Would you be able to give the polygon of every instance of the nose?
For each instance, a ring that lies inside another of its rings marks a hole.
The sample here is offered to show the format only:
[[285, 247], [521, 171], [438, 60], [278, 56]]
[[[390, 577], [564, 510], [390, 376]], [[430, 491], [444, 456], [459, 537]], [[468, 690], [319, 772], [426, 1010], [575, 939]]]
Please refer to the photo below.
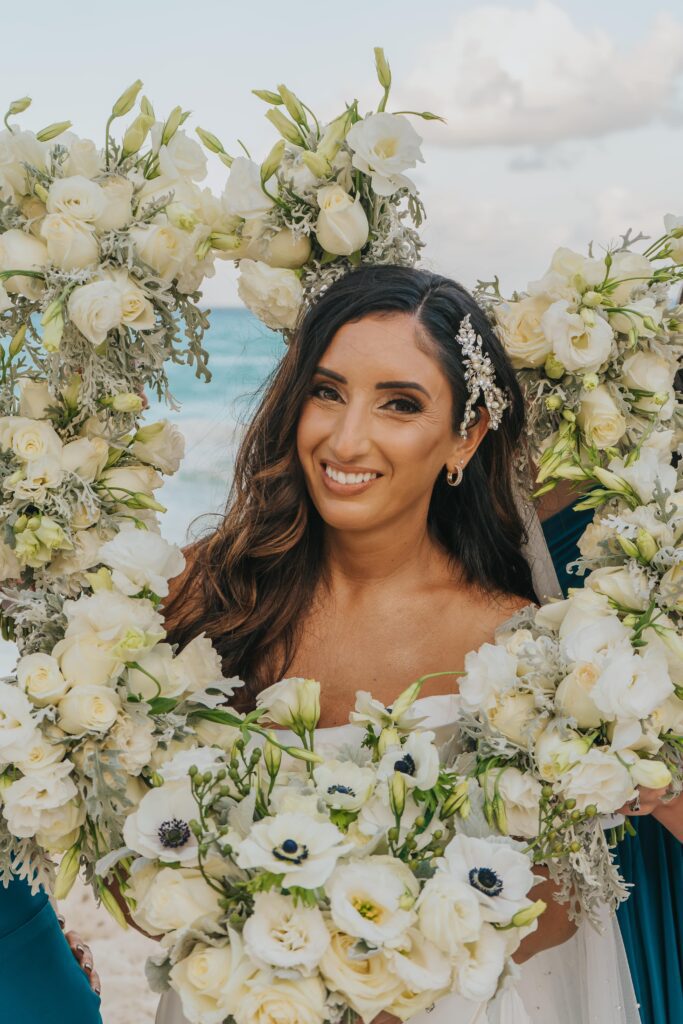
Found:
[[331, 455], [340, 463], [352, 463], [367, 455], [371, 448], [370, 425], [368, 415], [361, 403], [350, 402], [344, 406], [340, 406], [333, 429], [328, 440]]

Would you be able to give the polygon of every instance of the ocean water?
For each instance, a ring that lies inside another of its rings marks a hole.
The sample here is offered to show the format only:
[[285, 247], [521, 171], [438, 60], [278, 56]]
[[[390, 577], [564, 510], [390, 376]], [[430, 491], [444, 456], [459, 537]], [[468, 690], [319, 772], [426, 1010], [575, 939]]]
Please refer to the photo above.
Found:
[[161, 517], [163, 534], [166, 539], [181, 544], [211, 522], [200, 517], [223, 509], [229, 488], [234, 458], [241, 433], [258, 396], [259, 389], [285, 351], [280, 334], [270, 331], [248, 311], [243, 309], [218, 309], [210, 315], [211, 324], [203, 345], [209, 353], [210, 384], [196, 378], [192, 367], [171, 365], [169, 375], [173, 395], [181, 409], [175, 413], [162, 403], [151, 401], [145, 420], [166, 418], [174, 422], [185, 435], [186, 453], [179, 472], [167, 480], [157, 495], [168, 511]]

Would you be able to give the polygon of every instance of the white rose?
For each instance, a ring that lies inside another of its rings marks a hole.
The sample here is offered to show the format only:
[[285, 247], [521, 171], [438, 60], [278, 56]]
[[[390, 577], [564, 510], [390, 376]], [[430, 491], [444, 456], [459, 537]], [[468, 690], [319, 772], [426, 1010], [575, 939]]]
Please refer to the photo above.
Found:
[[25, 694], [15, 686], [5, 682], [0, 681], [0, 764], [8, 764], [23, 757], [36, 732], [36, 728], [32, 713], [32, 706]]
[[486, 790], [488, 797], [492, 799], [496, 790], [504, 805], [507, 822], [507, 833], [516, 837], [533, 838], [538, 834], [541, 785], [533, 776], [514, 767], [508, 767], [502, 770], [494, 769], [486, 776]]
[[538, 367], [544, 364], [546, 357], [550, 354], [552, 347], [543, 330], [541, 319], [548, 307], [548, 302], [540, 298], [531, 296], [516, 302], [503, 303], [496, 307], [495, 313], [499, 336], [514, 368], [517, 369]]
[[301, 978], [290, 980], [276, 977], [269, 972], [263, 972], [248, 980], [244, 993], [233, 1011], [236, 1024], [252, 1024], [257, 1021], [261, 1024], [322, 1024], [327, 1018], [325, 1001], [326, 989], [317, 977]]
[[485, 643], [476, 651], [469, 652], [465, 659], [465, 673], [460, 682], [460, 695], [465, 710], [469, 711], [488, 710], [494, 706], [498, 694], [503, 693], [517, 684], [518, 659], [501, 645]]
[[591, 696], [593, 688], [599, 676], [599, 669], [593, 662], [584, 662], [573, 669], [562, 681], [556, 690], [556, 705], [560, 714], [574, 719], [579, 728], [595, 728], [601, 724], [602, 717]]
[[305, 976], [312, 975], [331, 941], [320, 908], [297, 905], [290, 896], [279, 895], [275, 893], [257, 893], [254, 898], [253, 912], [244, 925], [243, 938], [247, 954], [260, 966], [301, 972]]
[[188, 928], [200, 921], [217, 917], [219, 911], [216, 894], [198, 870], [190, 868], [175, 868], [162, 867], [154, 876], [151, 882], [137, 899], [134, 915], [137, 923], [151, 934], [167, 933], [183, 928]]
[[69, 271], [87, 268], [99, 260], [99, 246], [95, 235], [90, 225], [63, 214], [54, 213], [45, 217], [41, 225], [41, 234], [46, 243], [49, 260], [60, 269]]
[[58, 660], [61, 672], [70, 686], [80, 686], [91, 683], [97, 686], [105, 686], [118, 676], [122, 667], [121, 661], [113, 651], [110, 644], [99, 640], [96, 635], [84, 635], [60, 640], [53, 650], [53, 656]]
[[59, 742], [51, 743], [37, 728], [30, 742], [25, 748], [21, 760], [16, 761], [16, 765], [24, 776], [43, 772], [48, 768], [63, 760], [64, 748]]
[[55, 179], [50, 187], [46, 203], [47, 213], [52, 214], [62, 214], [74, 219], [92, 223], [101, 215], [105, 207], [105, 198], [101, 188], [98, 184], [81, 175], [73, 176]]
[[606, 721], [617, 719], [632, 719], [643, 720], [674, 693], [674, 687], [669, 674], [665, 656], [658, 650], [646, 647], [642, 654], [635, 651], [629, 645], [618, 649], [609, 655], [591, 692], [592, 699]]
[[352, 811], [358, 811], [369, 799], [375, 784], [375, 771], [371, 768], [358, 765], [353, 762], [331, 759], [315, 766], [313, 775], [317, 791], [328, 807]]
[[534, 728], [536, 700], [533, 694], [514, 690], [510, 690], [498, 695], [493, 706], [488, 709], [487, 714], [489, 721], [494, 728], [513, 743], [521, 747], [527, 747], [529, 743], [534, 737]]
[[64, 173], [69, 176], [81, 175], [87, 178], [97, 177], [104, 169], [104, 160], [102, 151], [98, 149], [92, 140], [79, 138], [71, 133], [61, 135], [60, 142], [68, 146], [68, 156], [63, 166]]
[[253, 967], [249, 970], [248, 963], [242, 956], [240, 939], [232, 932], [230, 944], [220, 947], [208, 946], [198, 942], [189, 955], [175, 963], [170, 972], [170, 984], [180, 997], [185, 1016], [195, 1024], [222, 1024], [242, 1001], [246, 993], [244, 983], [249, 973], [253, 973]]
[[82, 437], [70, 442], [64, 446], [61, 455], [61, 461], [63, 468], [77, 475], [82, 479], [91, 482], [99, 476], [105, 467], [109, 454], [109, 444], [102, 437], [94, 437], [90, 438]]
[[679, 232], [683, 225], [683, 217], [678, 217], [668, 213], [664, 218], [664, 225], [667, 233], [676, 231], [678, 237], [671, 238], [668, 243], [671, 250], [671, 256], [675, 263], [679, 264], [683, 263], [683, 232]]
[[166, 541], [157, 534], [131, 527], [122, 529], [114, 538], [103, 545], [100, 550], [100, 561], [112, 570], [112, 582], [118, 590], [131, 597], [146, 589], [163, 598], [169, 594], [168, 580], [183, 572], [185, 560], [179, 547]]
[[286, 228], [280, 231], [270, 239], [264, 242], [259, 248], [258, 257], [269, 266], [279, 268], [296, 269], [304, 265], [309, 259], [311, 252], [311, 243], [309, 237], [305, 235], [295, 235], [290, 229]]
[[124, 843], [141, 856], [167, 862], [179, 862], [182, 866], [197, 867], [197, 841], [188, 824], [197, 817], [197, 805], [193, 796], [189, 780], [186, 778], [180, 781], [166, 782], [161, 786], [148, 791], [134, 812], [129, 815], [124, 824]]
[[403, 982], [392, 971], [386, 958], [382, 952], [374, 952], [365, 959], [357, 956], [354, 949], [357, 942], [355, 938], [341, 931], [333, 931], [330, 943], [321, 961], [320, 971], [330, 989], [340, 993], [356, 1013], [368, 1024], [383, 1010], [399, 997], [404, 987]]
[[668, 396], [664, 403], [655, 402], [653, 397], [640, 396], [636, 398], [635, 405], [638, 411], [658, 414], [662, 420], [669, 419], [673, 413], [675, 401], [674, 381], [676, 368], [663, 358], [651, 352], [642, 351], [631, 356], [623, 362], [622, 379], [626, 387], [638, 390], [649, 391], [660, 396]]
[[46, 381], [37, 381], [24, 377], [18, 379], [20, 397], [19, 416], [34, 419], [41, 419], [46, 418], [49, 407], [57, 405], [57, 401], [50, 391]]
[[354, 860], [338, 865], [326, 885], [332, 919], [338, 929], [378, 947], [393, 943], [416, 921], [415, 903], [419, 894], [419, 883], [406, 865], [391, 856], [375, 856], [366, 859]]
[[129, 496], [127, 492], [139, 492], [151, 496], [154, 490], [162, 486], [163, 481], [159, 475], [152, 467], [145, 465], [126, 465], [109, 468], [102, 476], [102, 483], [112, 492], [115, 499], [124, 500]]
[[96, 281], [75, 288], [69, 297], [68, 304], [69, 317], [87, 340], [94, 346], [98, 346], [104, 342], [110, 330], [119, 326], [123, 320], [123, 298], [120, 290], [112, 281]]
[[420, 148], [422, 140], [405, 115], [381, 112], [369, 115], [352, 126], [346, 140], [353, 153], [353, 166], [372, 177], [372, 188], [379, 196], [390, 196], [404, 187], [414, 192], [414, 185], [402, 172], [417, 165], [418, 161], [424, 163]]
[[244, 868], [260, 868], [282, 876], [282, 888], [297, 886], [314, 890], [327, 882], [336, 865], [337, 859], [349, 850], [342, 834], [331, 822], [317, 820], [304, 813], [286, 812], [273, 817], [266, 817], [253, 825], [248, 836], [239, 844], [236, 857], [237, 866]]
[[104, 208], [95, 221], [95, 227], [100, 231], [121, 230], [129, 224], [132, 218], [132, 200], [134, 187], [132, 182], [122, 177], [111, 177], [104, 180], [101, 184], [101, 188], [105, 202]]
[[541, 321], [543, 331], [550, 342], [555, 356], [568, 371], [585, 373], [597, 371], [610, 355], [614, 339], [613, 332], [608, 322], [599, 315], [595, 314], [595, 322], [591, 327], [580, 314], [569, 312], [569, 303], [565, 300], [559, 300], [551, 305], [542, 316]]
[[453, 878], [447, 871], [437, 870], [434, 876], [427, 880], [422, 890], [417, 906], [419, 928], [423, 934], [443, 952], [452, 957], [462, 949], [463, 944], [475, 941], [481, 929], [482, 920], [479, 902], [471, 887]]
[[26, 463], [51, 458], [59, 459], [62, 452], [62, 441], [50, 423], [44, 421], [21, 417], [5, 417], [0, 419], [0, 445], [4, 450], [11, 448], [18, 459]]
[[120, 763], [125, 772], [136, 777], [149, 763], [153, 752], [157, 745], [157, 741], [154, 735], [155, 728], [154, 723], [151, 719], [143, 717], [135, 717], [125, 714], [120, 714], [111, 730], [107, 742], [107, 747], [120, 753]]
[[86, 818], [86, 808], [80, 799], [76, 798], [54, 809], [45, 811], [41, 814], [39, 826], [36, 833], [37, 842], [50, 853], [65, 853], [78, 839], [81, 827], [84, 823]]
[[161, 173], [171, 178], [187, 178], [197, 181], [203, 180], [207, 173], [207, 159], [201, 146], [180, 129], [173, 136], [167, 144], [161, 145], [158, 151], [159, 162]]
[[59, 706], [58, 725], [67, 733], [74, 735], [89, 732], [101, 734], [109, 731], [116, 720], [120, 705], [120, 698], [110, 687], [87, 684], [72, 688], [60, 702]]
[[186, 233], [167, 224], [152, 224], [142, 227], [133, 227], [129, 233], [142, 260], [146, 263], [164, 279], [169, 281], [178, 276], [180, 270], [188, 255], [188, 241]]
[[106, 280], [112, 282], [120, 294], [121, 308], [121, 315], [120, 322], [128, 325], [137, 330], [149, 330], [154, 328], [156, 320], [153, 304], [147, 297], [144, 292], [133, 280], [125, 270], [118, 269], [106, 271]]
[[616, 755], [593, 747], [562, 776], [561, 783], [564, 798], [574, 799], [578, 810], [583, 811], [590, 805], [595, 805], [599, 814], [611, 814], [635, 796], [635, 789], [628, 769]]
[[582, 391], [580, 408], [577, 417], [577, 422], [584, 432], [589, 442], [598, 448], [603, 449], [616, 445], [626, 431], [626, 421], [606, 386], [600, 385], [592, 391]]
[[175, 473], [179, 467], [185, 451], [185, 437], [176, 425], [167, 420], [162, 420], [143, 427], [139, 429], [130, 448], [131, 454], [141, 462], [152, 465], [163, 473], [169, 475]]
[[38, 706], [58, 703], [68, 690], [68, 684], [62, 675], [57, 660], [50, 655], [43, 653], [35, 653], [21, 657], [17, 663], [16, 670], [19, 684], [33, 702]]
[[654, 272], [654, 267], [648, 258], [638, 253], [622, 252], [613, 254], [612, 263], [609, 274], [610, 281], [620, 280], [620, 282], [613, 291], [609, 292], [612, 302], [617, 306], [625, 306], [635, 291], [650, 280]]
[[226, 213], [232, 216], [237, 216], [248, 220], [259, 217], [268, 212], [273, 207], [273, 201], [264, 191], [261, 184], [260, 167], [255, 162], [244, 157], [236, 157], [233, 161], [222, 198], [223, 207]]
[[368, 240], [369, 232], [368, 220], [358, 195], [355, 200], [338, 184], [332, 184], [317, 190], [317, 200], [320, 211], [316, 222], [315, 231], [319, 244], [325, 251], [334, 255], [348, 256], [361, 250]]
[[293, 270], [269, 267], [265, 262], [243, 259], [240, 263], [240, 275], [238, 283], [238, 293], [243, 302], [269, 327], [275, 330], [293, 329], [296, 324], [303, 298], [303, 290], [298, 276]]
[[19, 838], [28, 838], [35, 835], [40, 827], [46, 813], [62, 807], [77, 796], [77, 789], [70, 775], [74, 765], [69, 761], [51, 765], [43, 772], [24, 777], [13, 783], [3, 792], [3, 812], [7, 821], [11, 834]]
[[[44, 243], [21, 230], [13, 228], [0, 234], [0, 271], [11, 270], [27, 270], [41, 272], [49, 261], [48, 250]], [[38, 299], [44, 288], [44, 280], [25, 276], [19, 275], [2, 280], [7, 293], [22, 295], [32, 300]]]
[[602, 568], [595, 570], [587, 577], [585, 586], [611, 599], [617, 606], [633, 611], [643, 611], [647, 608], [650, 597], [650, 582], [646, 571], [641, 568], [630, 569], [617, 566], [607, 566]]
[[484, 925], [477, 939], [463, 948], [461, 956], [456, 960], [454, 989], [464, 997], [477, 1003], [486, 1002], [492, 998], [496, 991], [505, 964], [507, 949], [507, 941], [504, 933], [498, 931], [491, 925]]

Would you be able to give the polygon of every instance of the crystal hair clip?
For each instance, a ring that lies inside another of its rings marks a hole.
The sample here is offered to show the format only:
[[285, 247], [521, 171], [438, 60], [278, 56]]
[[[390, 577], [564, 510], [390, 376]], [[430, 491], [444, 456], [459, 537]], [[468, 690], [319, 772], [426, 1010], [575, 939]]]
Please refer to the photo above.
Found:
[[476, 403], [481, 393], [490, 418], [490, 429], [496, 430], [500, 425], [504, 412], [510, 405], [504, 391], [495, 384], [495, 371], [489, 355], [484, 353], [482, 340], [472, 326], [469, 313], [462, 321], [455, 340], [460, 344], [463, 353], [464, 375], [469, 397], [466, 402], [463, 419], [460, 426], [460, 435], [465, 437], [469, 427], [476, 418], [475, 409]]

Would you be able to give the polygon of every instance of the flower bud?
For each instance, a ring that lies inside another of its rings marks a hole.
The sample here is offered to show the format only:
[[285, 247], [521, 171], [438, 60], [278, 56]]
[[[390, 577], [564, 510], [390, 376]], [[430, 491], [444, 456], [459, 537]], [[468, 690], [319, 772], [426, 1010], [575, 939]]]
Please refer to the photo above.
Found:
[[283, 101], [281, 96], [277, 93], [267, 90], [251, 89], [253, 95], [267, 103], [273, 105], [282, 105]]
[[140, 109], [141, 113], [155, 120], [155, 116], [154, 109], [151, 103], [147, 97], [143, 96], [140, 101]]
[[36, 182], [33, 187], [34, 193], [41, 202], [47, 203], [49, 196], [48, 190], [39, 182]]
[[448, 818], [457, 812], [462, 810], [466, 803], [469, 803], [468, 797], [469, 789], [468, 781], [464, 780], [458, 784], [444, 802], [440, 815], [442, 819]]
[[306, 126], [307, 122], [305, 111], [300, 101], [296, 95], [284, 85], [280, 83], [278, 90], [286, 109], [294, 121], [298, 124]]
[[118, 118], [126, 115], [132, 109], [138, 94], [141, 89], [143, 84], [141, 80], [137, 80], [123, 92], [114, 104], [112, 108], [112, 116]]
[[112, 575], [111, 570], [102, 565], [96, 572], [86, 572], [85, 576], [94, 593], [102, 591], [109, 591], [113, 590]]
[[601, 484], [608, 489], [621, 493], [628, 493], [628, 486], [624, 480], [611, 471], [598, 466], [593, 467], [593, 474]]
[[74, 844], [62, 857], [57, 874], [53, 894], [56, 900], [65, 899], [71, 890], [75, 882], [78, 875], [80, 862], [80, 848], [78, 844]]
[[648, 531], [643, 528], [639, 528], [637, 532], [636, 539], [637, 549], [641, 556], [646, 562], [650, 562], [659, 549], [657, 543], [652, 535]]
[[209, 247], [219, 251], [230, 252], [239, 249], [241, 242], [240, 238], [235, 234], [229, 234], [221, 232], [213, 232], [208, 238]]
[[403, 773], [395, 771], [389, 785], [389, 795], [391, 810], [396, 818], [400, 818], [404, 812], [406, 799], [406, 783]]
[[377, 75], [379, 82], [383, 89], [387, 90], [390, 88], [392, 79], [391, 74], [390, 67], [386, 59], [383, 48], [375, 46], [374, 50]]
[[164, 513], [168, 509], [149, 495], [142, 492], [134, 492], [130, 499], [122, 503], [134, 508], [147, 509]]
[[496, 826], [502, 835], [508, 835], [508, 825], [506, 811], [504, 802], [500, 796], [495, 796], [493, 803], [493, 809]]
[[57, 314], [52, 316], [45, 326], [42, 335], [42, 342], [44, 349], [48, 352], [53, 353], [59, 351], [64, 329], [64, 322], [61, 310]]
[[311, 732], [316, 728], [320, 717], [320, 685], [317, 680], [311, 679], [304, 679], [299, 688], [299, 704], [297, 716], [305, 729]]
[[162, 133], [161, 144], [166, 146], [176, 133], [183, 121], [183, 112], [181, 106], [176, 106], [171, 112], [164, 125]]
[[267, 119], [272, 123], [285, 140], [297, 145], [301, 145], [302, 140], [301, 135], [297, 127], [280, 111], [276, 109], [271, 109], [266, 114]]
[[282, 752], [281, 748], [271, 741], [271, 736], [274, 740], [275, 736], [273, 732], [269, 732], [267, 741], [264, 747], [264, 762], [269, 775], [273, 780], [277, 775], [280, 768], [282, 756]]
[[400, 736], [397, 730], [392, 727], [389, 727], [382, 729], [378, 739], [378, 752], [382, 757], [391, 746], [400, 746]]
[[154, 119], [146, 114], [140, 113], [134, 120], [125, 132], [122, 145], [124, 158], [139, 152], [149, 131], [154, 123]]
[[318, 156], [330, 161], [336, 156], [351, 126], [350, 120], [347, 116], [343, 116], [331, 122], [326, 128], [316, 151]]
[[225, 152], [223, 145], [215, 135], [200, 127], [196, 127], [195, 131], [203, 145], [211, 152], [218, 154]]
[[28, 325], [25, 322], [17, 331], [13, 337], [9, 347], [9, 355], [10, 359], [19, 353], [23, 349]]
[[672, 780], [672, 775], [668, 767], [662, 761], [640, 758], [634, 764], [630, 765], [630, 773], [635, 785], [653, 789], [665, 788], [669, 786]]
[[547, 908], [547, 904], [543, 900], [539, 899], [533, 903], [514, 914], [511, 920], [512, 926], [520, 928], [525, 927], [529, 925], [544, 913]]
[[565, 374], [565, 366], [553, 355], [551, 354], [547, 356], [544, 366], [545, 373], [549, 378], [554, 380], [559, 379]]
[[299, 747], [286, 747], [285, 750], [290, 756], [303, 761], [314, 764], [323, 763], [324, 758], [312, 751]]
[[125, 392], [114, 395], [110, 398], [103, 401], [103, 404], [109, 406], [118, 412], [140, 412], [143, 407], [143, 400], [139, 394], [131, 392]]
[[549, 411], [556, 411], [560, 409], [563, 405], [563, 401], [559, 395], [550, 395], [545, 400], [546, 409]]
[[421, 681], [415, 681], [401, 693], [393, 704], [391, 710], [391, 717], [393, 721], [397, 721], [414, 703], [419, 696], [423, 685]]
[[599, 383], [599, 378], [597, 374], [593, 373], [589, 373], [584, 376], [582, 380], [583, 388], [587, 391], [591, 391], [598, 387]]
[[77, 373], [72, 375], [66, 385], [62, 390], [61, 394], [65, 403], [69, 409], [74, 410], [77, 408], [82, 380], [81, 376]]
[[315, 153], [308, 151], [304, 151], [300, 156], [301, 161], [316, 178], [326, 178], [331, 172], [331, 165], [327, 159], [319, 153]]
[[285, 142], [282, 138], [274, 145], [261, 165], [260, 172], [261, 182], [265, 183], [274, 175], [280, 166], [285, 150]]
[[588, 327], [594, 327], [596, 323], [596, 315], [593, 309], [584, 307], [580, 311], [580, 315], [584, 322]]
[[72, 121], [64, 121], [62, 122], [57, 122], [47, 126], [36, 134], [36, 138], [41, 142], [46, 142], [50, 141], [69, 129], [72, 125]]
[[8, 109], [6, 117], [12, 116], [20, 113], [26, 110], [30, 106], [32, 101], [30, 97], [25, 97], [12, 101]]
[[182, 203], [178, 202], [172, 202], [166, 207], [165, 212], [170, 223], [175, 227], [181, 230], [189, 232], [193, 231], [197, 225], [198, 219], [194, 212]]
[[588, 290], [582, 297], [582, 304], [587, 307], [594, 308], [602, 304], [604, 300], [602, 294], [594, 290]]
[[638, 558], [640, 554], [639, 549], [633, 541], [621, 534], [617, 534], [617, 540], [620, 546], [626, 555], [631, 558]]
[[128, 925], [125, 916], [121, 908], [117, 902], [113, 894], [102, 884], [99, 894], [102, 905], [121, 928], [127, 931]]

